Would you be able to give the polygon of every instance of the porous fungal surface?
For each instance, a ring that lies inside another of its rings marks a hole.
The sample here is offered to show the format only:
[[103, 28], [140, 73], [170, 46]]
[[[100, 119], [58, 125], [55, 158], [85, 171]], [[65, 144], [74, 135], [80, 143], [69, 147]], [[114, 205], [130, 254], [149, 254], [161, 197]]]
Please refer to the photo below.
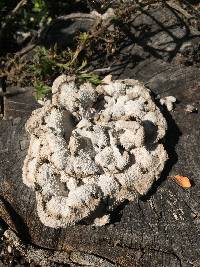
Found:
[[30, 135], [30, 144], [23, 168], [23, 182], [35, 191], [37, 203], [37, 210], [40, 219], [44, 225], [56, 228], [71, 225], [81, 221], [86, 223], [99, 222], [98, 226], [108, 222], [108, 217], [103, 217], [108, 214], [121, 203], [126, 200], [134, 201], [140, 195], [146, 194], [153, 182], [159, 178], [167, 158], [167, 154], [162, 144], [162, 139], [166, 133], [167, 124], [162, 114], [152, 99], [148, 90], [139, 81], [131, 79], [113, 81], [106, 79], [102, 84], [95, 87], [90, 82], [80, 83], [76, 77], [61, 75], [54, 82], [52, 88], [52, 100], [45, 102], [44, 106], [34, 111], [26, 124], [26, 129]]

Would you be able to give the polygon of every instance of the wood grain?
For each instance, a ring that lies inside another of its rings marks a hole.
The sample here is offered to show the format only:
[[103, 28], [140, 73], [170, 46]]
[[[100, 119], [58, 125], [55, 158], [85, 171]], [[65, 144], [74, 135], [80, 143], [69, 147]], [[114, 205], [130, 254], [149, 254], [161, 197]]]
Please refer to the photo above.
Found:
[[[151, 29], [145, 33], [139, 32], [135, 43], [131, 37], [132, 33], [127, 34], [127, 45], [113, 58], [111, 62], [115, 67], [118, 61], [119, 68], [111, 73], [116, 78], [135, 78], [141, 80], [157, 95], [163, 96], [172, 95], [178, 99], [174, 112], [163, 111], [168, 122], [169, 127], [166, 138], [166, 148], [170, 157], [165, 169], [159, 181], [153, 186], [148, 195], [139, 199], [137, 203], [126, 203], [113, 212], [111, 224], [98, 228], [88, 225], [78, 225], [64, 229], [54, 229], [43, 226], [37, 216], [34, 193], [22, 183], [22, 169], [23, 161], [27, 151], [29, 138], [25, 132], [24, 125], [32, 110], [37, 107], [30, 88], [23, 94], [5, 97], [5, 120], [0, 121], [0, 215], [18, 234], [24, 241], [40, 247], [74, 253], [80, 252], [79, 264], [85, 266], [87, 261], [81, 262], [80, 257], [84, 255], [94, 255], [98, 260], [94, 264], [90, 262], [87, 266], [124, 266], [181, 267], [200, 266], [200, 147], [200, 117], [198, 113], [186, 113], [185, 106], [192, 103], [200, 110], [200, 68], [194, 65], [187, 67], [182, 64], [182, 56], [180, 49], [187, 42], [191, 42], [190, 50], [194, 48], [194, 42], [198, 37], [199, 33], [184, 23], [180, 17], [167, 7], [154, 7], [149, 11], [141, 12], [140, 17], [135, 18], [132, 27], [138, 28], [147, 26]], [[166, 176], [181, 175], [189, 177], [193, 182], [193, 186], [189, 190], [184, 190]], [[139, 62], [133, 60], [139, 57]], [[95, 69], [98, 62], [94, 62]]]

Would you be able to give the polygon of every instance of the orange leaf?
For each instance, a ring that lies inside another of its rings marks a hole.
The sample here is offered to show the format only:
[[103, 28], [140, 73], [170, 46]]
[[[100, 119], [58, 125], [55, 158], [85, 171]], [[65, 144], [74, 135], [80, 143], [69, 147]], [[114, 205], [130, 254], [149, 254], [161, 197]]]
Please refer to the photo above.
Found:
[[189, 188], [191, 187], [191, 183], [188, 177], [183, 176], [179, 175], [176, 175], [171, 178], [179, 185], [184, 188]]

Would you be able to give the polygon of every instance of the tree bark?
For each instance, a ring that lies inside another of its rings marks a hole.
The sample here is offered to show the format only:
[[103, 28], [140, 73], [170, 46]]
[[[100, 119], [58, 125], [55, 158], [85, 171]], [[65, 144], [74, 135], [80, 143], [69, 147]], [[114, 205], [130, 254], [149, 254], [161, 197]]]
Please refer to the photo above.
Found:
[[[64, 229], [54, 229], [46, 227], [41, 223], [37, 215], [34, 193], [22, 183], [22, 167], [29, 143], [29, 138], [24, 128], [24, 124], [31, 113], [38, 105], [34, 99], [33, 94], [30, 88], [23, 93], [4, 97], [4, 120], [0, 120], [0, 215], [20, 237], [25, 242], [41, 248], [70, 253], [71, 266], [117, 266], [188, 267], [192, 266], [196, 267], [200, 266], [200, 168], [200, 117], [198, 113], [189, 113], [185, 111], [186, 105], [191, 104], [200, 109], [200, 70], [194, 58], [191, 66], [185, 66], [189, 59], [184, 56], [183, 49], [189, 49], [189, 56], [195, 51], [200, 34], [183, 21], [180, 13], [173, 10], [168, 6], [153, 6], [148, 10], [141, 10], [140, 15], [133, 18], [132, 31], [122, 28], [128, 34], [120, 51], [111, 62], [105, 62], [105, 67], [110, 63], [114, 78], [132, 78], [141, 80], [151, 89], [154, 94], [161, 97], [171, 95], [175, 96], [178, 100], [174, 111], [170, 113], [166, 110], [163, 111], [168, 123], [168, 130], [166, 138], [166, 148], [169, 155], [169, 159], [160, 179], [153, 186], [147, 195], [141, 198], [135, 203], [125, 203], [111, 214], [111, 223], [101, 227], [80, 224]], [[188, 176], [193, 182], [193, 186], [189, 189], [185, 190], [172, 181], [168, 176], [178, 175]], [[98, 64], [98, 60], [93, 66], [94, 70]]]

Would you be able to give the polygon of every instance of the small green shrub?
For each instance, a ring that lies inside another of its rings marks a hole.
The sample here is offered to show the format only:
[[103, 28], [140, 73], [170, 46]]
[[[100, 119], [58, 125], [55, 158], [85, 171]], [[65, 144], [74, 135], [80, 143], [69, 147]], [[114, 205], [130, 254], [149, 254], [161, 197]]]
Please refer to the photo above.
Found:
[[46, 85], [42, 82], [36, 82], [35, 80], [34, 85], [34, 86], [36, 94], [36, 99], [42, 99], [49, 95], [51, 92], [51, 87], [50, 87]]

